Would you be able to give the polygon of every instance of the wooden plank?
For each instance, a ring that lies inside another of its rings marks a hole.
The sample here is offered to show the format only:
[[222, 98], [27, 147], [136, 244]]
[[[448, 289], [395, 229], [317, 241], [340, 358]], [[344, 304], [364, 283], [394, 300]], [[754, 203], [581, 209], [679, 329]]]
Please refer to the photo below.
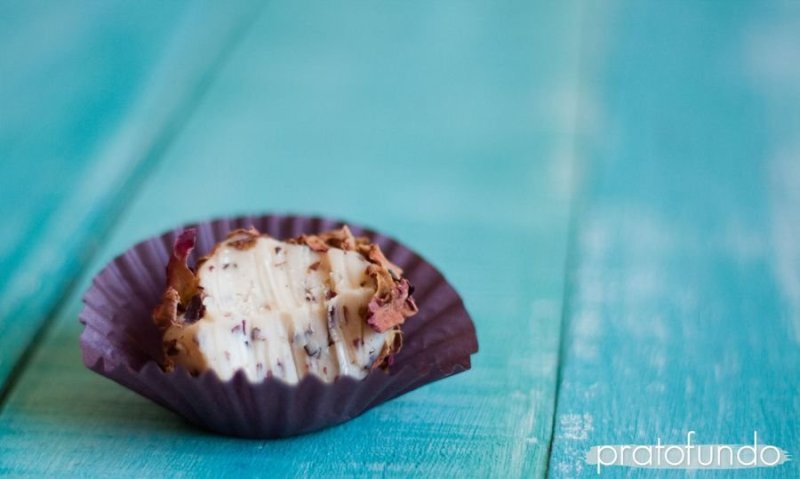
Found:
[[0, 36], [0, 151], [3, 158], [3, 173], [0, 177], [0, 212], [5, 222], [0, 234], [0, 266], [4, 279], [0, 288], [0, 390], [43, 321], [84, 266], [105, 231], [155, 155], [168, 143], [214, 66], [253, 8], [237, 2], [224, 11], [207, 3], [95, 2], [83, 4], [6, 3], [2, 7]]
[[[586, 17], [588, 37], [584, 58], [600, 59], [586, 71], [586, 110], [595, 112], [594, 121], [587, 123], [587, 186], [581, 200], [572, 262], [550, 478], [598, 477], [597, 469], [583, 462], [590, 445], [616, 444], [686, 444], [688, 431], [695, 430], [694, 443], [751, 444], [755, 430], [761, 443], [783, 447], [796, 457], [800, 446], [800, 248], [800, 151], [797, 140], [800, 131], [799, 10], [796, 5], [694, 4], [670, 2], [627, 2], [610, 11], [605, 2]], [[800, 466], [794, 460], [775, 469], [717, 471], [707, 477], [800, 478]], [[684, 472], [668, 476], [664, 470], [608, 469], [600, 477], [684, 477]]]
[[180, 223], [239, 212], [290, 211], [330, 215], [373, 226], [404, 241], [437, 264], [461, 292], [477, 324], [481, 346], [472, 371], [413, 392], [344, 425], [315, 434], [282, 441], [242, 441], [205, 434], [120, 387], [83, 369], [77, 352], [79, 296], [70, 298], [11, 394], [0, 418], [0, 472], [12, 475], [78, 475], [132, 477], [188, 474], [194, 477], [380, 475], [543, 477], [551, 428], [570, 187], [570, 167], [577, 58], [575, 6], [568, 3], [503, 7], [482, 3], [364, 3], [353, 9], [325, 3], [306, 5], [286, 2], [270, 4], [204, 99], [197, 112], [129, 208], [91, 271], [135, 241]]

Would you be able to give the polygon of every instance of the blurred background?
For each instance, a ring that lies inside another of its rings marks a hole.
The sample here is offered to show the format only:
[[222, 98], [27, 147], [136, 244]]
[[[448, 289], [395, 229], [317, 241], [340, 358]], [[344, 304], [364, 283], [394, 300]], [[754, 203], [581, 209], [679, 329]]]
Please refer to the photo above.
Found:
[[[267, 466], [276, 474], [508, 477], [589, 477], [597, 474], [583, 459], [591, 445], [681, 442], [690, 429], [705, 443], [747, 443], [756, 429], [764, 441], [800, 455], [800, 3], [786, 2], [256, 2], [0, 2], [0, 437], [0, 473], [21, 477], [59, 475], [160, 475], [176, 467], [191, 475], [255, 474]], [[362, 224], [392, 235], [431, 260], [459, 290], [476, 323], [481, 348], [469, 372], [413, 392], [340, 427], [285, 442], [245, 442], [210, 436], [83, 368], [78, 349], [80, 297], [94, 275], [107, 261], [142, 239], [189, 222], [236, 214], [268, 212], [319, 214]], [[721, 472], [719, 477], [799, 477], [799, 467], [792, 461], [772, 470]], [[374, 440], [376, 434], [392, 434], [391, 448]], [[641, 471], [635, 477], [659, 477], [659, 471]]]

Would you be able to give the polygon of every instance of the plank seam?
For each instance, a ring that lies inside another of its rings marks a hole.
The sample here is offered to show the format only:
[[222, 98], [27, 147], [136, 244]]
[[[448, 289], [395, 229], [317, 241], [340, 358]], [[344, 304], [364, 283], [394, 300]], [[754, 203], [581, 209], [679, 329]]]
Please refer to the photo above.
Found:
[[586, 37], [584, 33], [586, 26], [586, 13], [584, 5], [578, 5], [578, 43], [577, 76], [576, 87], [578, 91], [574, 107], [574, 119], [572, 145], [573, 150], [570, 180], [571, 195], [568, 206], [568, 220], [566, 253], [564, 263], [564, 276], [558, 346], [555, 386], [553, 397], [549, 441], [548, 439], [544, 473], [545, 478], [551, 477], [551, 463], [557, 428], [557, 417], [560, 392], [562, 384], [564, 364], [567, 354], [567, 337], [569, 330], [569, 321], [571, 313], [571, 294], [573, 282], [573, 274], [578, 264], [577, 254], [578, 248], [579, 221], [581, 217], [583, 185], [587, 185], [585, 180], [578, 172], [588, 172], [586, 166], [581, 159], [580, 148], [583, 143], [580, 116], [582, 103], [585, 93], [582, 87], [585, 77], [585, 65]]

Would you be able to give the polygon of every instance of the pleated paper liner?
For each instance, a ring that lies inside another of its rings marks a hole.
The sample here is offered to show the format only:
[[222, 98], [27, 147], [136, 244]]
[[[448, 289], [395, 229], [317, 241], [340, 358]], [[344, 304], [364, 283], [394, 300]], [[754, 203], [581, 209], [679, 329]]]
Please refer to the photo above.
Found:
[[[404, 270], [404, 274], [415, 287], [414, 296], [420, 311], [403, 325], [404, 344], [388, 371], [373, 370], [362, 381], [345, 376], [327, 384], [310, 374], [293, 386], [279, 379], [269, 378], [259, 383], [251, 383], [241, 371], [225, 382], [212, 371], [193, 376], [180, 366], [172, 373], [165, 373], [159, 365], [163, 357], [160, 334], [151, 318], [152, 310], [159, 301], [165, 285], [165, 267], [181, 228], [141, 242], [113, 260], [96, 277], [85, 295], [80, 320], [85, 326], [81, 339], [83, 359], [86, 366], [172, 411], [199, 426], [221, 434], [258, 438], [284, 437], [309, 432], [344, 422], [375, 406], [426, 384], [469, 369], [471, 355], [478, 350], [475, 328], [458, 294], [434, 267], [414, 252], [387, 236], [347, 223], [355, 236], [364, 235], [379, 244], [387, 257]], [[279, 240], [341, 227], [344, 222], [314, 217], [268, 215], [221, 219], [191, 226], [197, 228], [197, 244], [188, 263], [192, 265], [233, 229], [253, 227]]]

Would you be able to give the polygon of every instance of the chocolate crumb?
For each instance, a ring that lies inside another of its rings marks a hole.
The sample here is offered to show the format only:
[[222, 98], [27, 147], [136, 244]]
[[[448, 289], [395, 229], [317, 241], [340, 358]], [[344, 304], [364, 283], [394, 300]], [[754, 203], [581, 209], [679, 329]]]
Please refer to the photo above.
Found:
[[240, 324], [238, 324], [231, 329], [232, 334], [233, 333], [241, 333], [246, 334], [246, 320], [242, 320]]
[[262, 334], [260, 328], [256, 327], [251, 330], [251, 334], [250, 336], [253, 341], [266, 341], [266, 339]]
[[300, 237], [286, 241], [292, 244], [304, 244], [314, 251], [321, 253], [327, 252], [329, 248], [325, 241], [317, 235], [301, 235]]
[[335, 291], [331, 290], [327, 290], [325, 297], [326, 300], [330, 300], [336, 297], [337, 295], [337, 293]]
[[406, 318], [412, 316], [418, 312], [417, 306], [409, 294], [410, 284], [405, 278], [396, 283], [392, 281], [385, 296], [377, 295], [373, 297], [368, 304], [367, 322], [376, 332], [384, 332], [395, 326], [402, 324]]
[[332, 304], [328, 309], [327, 314], [327, 322], [328, 328], [329, 330], [336, 327], [336, 321], [335, 308]]
[[166, 346], [165, 350], [167, 355], [172, 356], [179, 354], [180, 350], [176, 339], [172, 339], [166, 343]]
[[320, 261], [317, 261], [313, 263], [308, 267], [308, 270], [312, 271], [316, 271], [319, 267], [320, 265]]
[[240, 250], [245, 250], [251, 248], [255, 243], [255, 239], [241, 239], [237, 240], [234, 240], [228, 243], [229, 246], [235, 249]]
[[304, 349], [308, 356], [312, 357], [317, 358], [321, 356], [321, 348], [315, 345], [313, 346], [309, 344], [304, 345]]
[[246, 250], [254, 247], [260, 235], [260, 234], [256, 229], [251, 227], [249, 230], [241, 229], [237, 229], [228, 234], [228, 240], [227, 244], [228, 246], [238, 250]]
[[[190, 324], [195, 322], [203, 317], [205, 313], [205, 308], [200, 294], [195, 294], [190, 300], [185, 310], [184, 314], [183, 319]], [[181, 309], [179, 306], [179, 310]]]
[[334, 335], [336, 334], [335, 329], [337, 325], [335, 313], [335, 309], [333, 305], [328, 308], [327, 319], [328, 345], [330, 348], [335, 342]]

